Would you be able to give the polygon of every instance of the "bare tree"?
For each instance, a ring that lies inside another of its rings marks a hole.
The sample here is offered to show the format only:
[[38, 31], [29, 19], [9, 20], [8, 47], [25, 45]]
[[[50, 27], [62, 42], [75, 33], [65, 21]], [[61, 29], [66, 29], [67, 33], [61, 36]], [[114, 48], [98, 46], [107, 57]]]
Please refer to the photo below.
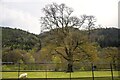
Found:
[[[55, 52], [63, 57], [68, 63], [68, 64], [67, 72], [71, 72], [73, 71], [72, 67], [73, 69], [73, 62], [75, 61], [77, 61], [73, 58], [75, 53], [79, 53], [80, 52], [75, 52], [79, 49], [79, 45], [83, 43], [82, 42], [79, 34], [77, 33], [71, 33], [70, 30], [72, 28], [74, 29], [75, 28], [79, 29], [85, 22], [85, 21], [88, 17], [85, 15], [84, 14], [81, 18], [75, 17], [77, 16], [72, 16], [73, 10], [73, 9], [68, 7], [64, 4], [61, 4], [59, 5], [55, 3], [51, 4], [48, 5], [44, 7], [46, 8], [43, 8], [43, 11], [45, 15], [44, 17], [41, 17], [41, 26], [43, 29], [44, 31], [44, 29], [51, 30], [55, 30], [54, 32], [56, 33], [53, 33], [57, 35], [56, 38], [58, 38], [58, 41], [55, 41], [62, 45], [62, 50], [65, 50], [62, 52], [60, 51], [59, 46], [55, 50]], [[90, 28], [93, 24], [89, 22], [89, 23]], [[65, 51], [65, 55], [64, 53]], [[91, 20], [91, 17], [90, 18]], [[60, 37], [57, 37], [58, 36]]]
[[73, 10], [73, 9], [68, 7], [64, 4], [61, 4], [59, 5], [55, 3], [47, 5], [44, 9], [43, 7], [43, 11], [45, 15], [44, 17], [41, 17], [41, 26], [45, 28], [42, 29], [46, 29], [50, 30], [56, 28], [62, 28], [63, 29], [67, 27], [79, 27], [80, 28], [84, 22], [85, 19], [81, 20], [77, 17], [76, 16], [72, 16]]
[[91, 42], [91, 30], [95, 28], [95, 26], [96, 18], [93, 16], [87, 16], [88, 26], [87, 24], [88, 34], [88, 38]]

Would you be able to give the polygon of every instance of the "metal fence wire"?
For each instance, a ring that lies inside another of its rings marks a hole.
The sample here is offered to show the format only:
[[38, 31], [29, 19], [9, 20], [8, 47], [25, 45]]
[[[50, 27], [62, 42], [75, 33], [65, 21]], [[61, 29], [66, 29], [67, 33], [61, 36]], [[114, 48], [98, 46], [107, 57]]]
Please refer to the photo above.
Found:
[[[66, 78], [68, 80], [97, 80], [97, 78], [102, 78], [100, 79], [98, 80], [103, 80], [103, 78], [110, 78], [109, 79], [110, 80], [116, 80], [114, 79], [119, 78], [118, 80], [120, 80], [119, 72], [120, 69], [119, 68], [118, 64], [100, 64], [86, 63], [82, 63], [76, 62], [78, 63], [73, 63], [73, 68], [72, 66], [73, 72], [67, 72], [68, 65], [66, 64], [68, 63], [16, 63], [16, 64], [12, 62], [3, 62], [2, 65], [2, 72], [3, 74], [2, 79], [10, 79], [14, 78], [19, 79], [20, 74], [25, 73], [30, 73], [28, 74], [29, 78], [37, 78], [41, 79], [41, 77], [44, 80], [44, 79], [53, 80], [53, 78], [57, 80], [62, 79], [60, 80], [64, 80], [61, 78]], [[15, 76], [13, 77], [14, 76], [9, 77], [5, 77], [5, 75], [14, 74], [12, 73], [16, 73], [16, 78]], [[33, 73], [37, 75], [35, 77], [29, 75]], [[104, 79], [106, 80], [108, 80], [106, 79]], [[42, 74], [42, 77], [41, 76]], [[86, 79], [87, 78], [89, 79]]]

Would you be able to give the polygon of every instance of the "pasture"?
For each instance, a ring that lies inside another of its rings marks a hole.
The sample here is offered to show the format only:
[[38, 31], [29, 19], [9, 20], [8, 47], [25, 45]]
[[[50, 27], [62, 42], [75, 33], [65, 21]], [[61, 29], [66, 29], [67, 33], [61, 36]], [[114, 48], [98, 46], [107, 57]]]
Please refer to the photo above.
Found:
[[[30, 72], [18, 72], [20, 73], [16, 72], [2, 72], [2, 78], [3, 80], [7, 80], [12, 79], [10, 80], [18, 79], [18, 74], [25, 73], [29, 74], [28, 75], [27, 80], [35, 80], [33, 79], [37, 80], [35, 79], [41, 80], [39, 79], [43, 80], [47, 79], [48, 80], [61, 80], [59, 79], [64, 80], [70, 80], [71, 77], [71, 80], [93, 80], [93, 77], [92, 79], [93, 76], [91, 71], [86, 71], [74, 72], [70, 73], [62, 72], [48, 72], [42, 71], [44, 72], [36, 71], [32, 72], [28, 71]], [[111, 71], [94, 71], [94, 75], [95, 79], [94, 80], [112, 80]], [[114, 80], [120, 80], [119, 73], [118, 75], [119, 71], [113, 71], [113, 74]]]

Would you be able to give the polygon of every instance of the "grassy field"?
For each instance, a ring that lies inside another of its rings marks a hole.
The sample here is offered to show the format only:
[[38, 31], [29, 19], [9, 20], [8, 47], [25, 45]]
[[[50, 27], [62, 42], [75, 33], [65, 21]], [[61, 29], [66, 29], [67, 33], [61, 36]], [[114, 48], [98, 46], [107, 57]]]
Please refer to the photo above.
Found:
[[[28, 75], [27, 79], [28, 78], [71, 78], [69, 77], [74, 78], [82, 78], [80, 80], [92, 80], [92, 72], [90, 71], [83, 71], [79, 72], [74, 72], [70, 74], [71, 73], [61, 72], [20, 72], [20, 74], [23, 73], [27, 73]], [[95, 70], [94, 75], [96, 78], [95, 80], [111, 80], [111, 72], [109, 71], [96, 71]], [[18, 78], [18, 72], [2, 72], [2, 78], [5, 79], [14, 78]], [[113, 73], [114, 77], [118, 77], [119, 75], [118, 76], [118, 71], [114, 71]], [[115, 80], [120, 80], [120, 78], [118, 79], [116, 78]], [[77, 80], [79, 79], [71, 79], [73, 80]]]
[[[18, 79], [21, 80], [93, 80], [93, 78], [70, 78], [72, 79], [68, 78], [53, 78], [55, 79], [51, 78], [46, 78], [48, 79], [44, 78], [28, 78], [24, 79]], [[94, 80], [113, 80], [110, 78], [106, 78], [108, 77], [102, 78], [100, 78], [96, 77], [98, 78], [94, 78]], [[4, 80], [19, 80], [17, 79], [1, 79]], [[120, 78], [114, 78], [114, 80], [120, 80]]]

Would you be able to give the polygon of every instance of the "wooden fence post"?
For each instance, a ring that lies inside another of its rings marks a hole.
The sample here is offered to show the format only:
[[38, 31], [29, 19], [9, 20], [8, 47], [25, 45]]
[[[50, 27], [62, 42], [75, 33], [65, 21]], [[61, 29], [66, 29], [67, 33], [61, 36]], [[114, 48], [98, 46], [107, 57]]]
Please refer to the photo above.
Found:
[[93, 80], [94, 80], [94, 66], [92, 62], [92, 76]]
[[112, 64], [110, 62], [111, 74], [112, 80], [114, 80], [113, 73]]
[[19, 80], [20, 70], [20, 63], [18, 63], [18, 80]]

